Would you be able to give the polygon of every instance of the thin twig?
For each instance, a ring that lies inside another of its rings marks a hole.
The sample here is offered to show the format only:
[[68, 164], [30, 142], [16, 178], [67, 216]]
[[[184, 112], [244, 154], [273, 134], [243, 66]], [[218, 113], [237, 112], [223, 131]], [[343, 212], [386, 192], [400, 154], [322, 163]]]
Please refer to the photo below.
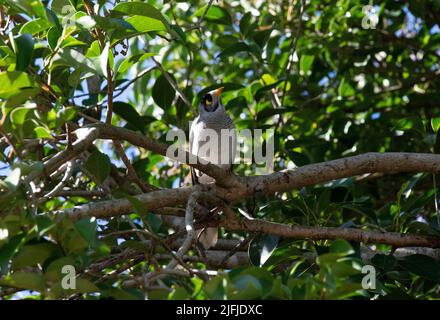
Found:
[[209, 1], [202, 15], [199, 19], [197, 23], [196, 24], [197, 27], [201, 27], [200, 26], [209, 10], [212, 5], [214, 1], [215, 0], [209, 0]]
[[301, 5], [299, 17], [299, 25], [296, 31], [294, 38], [292, 38], [291, 44], [289, 52], [289, 56], [288, 63], [286, 67], [286, 72], [282, 95], [281, 104], [284, 105], [285, 95], [286, 95], [287, 83], [290, 76], [293, 63], [293, 58], [296, 47], [297, 41], [302, 28], [302, 17], [305, 10], [305, 0], [301, 0]]
[[148, 73], [156, 69], [158, 67], [156, 66], [152, 66], [152, 67], [145, 69], [138, 74], [138, 75], [128, 82], [121, 87], [116, 88], [114, 91], [118, 91], [118, 93], [114, 95], [114, 98], [116, 98], [120, 96], [125, 90], [135, 82]]
[[113, 78], [113, 76], [109, 61], [107, 61], [107, 106], [106, 121], [106, 125], [111, 125], [111, 121], [113, 112], [113, 94], [114, 86], [112, 76]]
[[151, 186], [147, 186], [138, 176], [133, 166], [127, 156], [123, 147], [122, 146], [121, 142], [118, 140], [113, 140], [113, 142], [117, 152], [121, 158], [125, 165], [127, 170], [127, 173], [131, 180], [135, 182], [143, 192], [148, 192], [158, 189]]
[[231, 257], [237, 252], [240, 251], [247, 246], [257, 235], [258, 234], [252, 234], [249, 236], [240, 243], [234, 248], [230, 251], [228, 253], [222, 260], [220, 263], [220, 265], [224, 265], [229, 259]]
[[74, 160], [71, 160], [67, 162], [66, 166], [66, 170], [64, 175], [61, 181], [50, 191], [38, 200], [38, 203], [42, 203], [47, 200], [55, 196], [57, 196], [58, 192], [65, 186], [72, 175], [74, 170]]

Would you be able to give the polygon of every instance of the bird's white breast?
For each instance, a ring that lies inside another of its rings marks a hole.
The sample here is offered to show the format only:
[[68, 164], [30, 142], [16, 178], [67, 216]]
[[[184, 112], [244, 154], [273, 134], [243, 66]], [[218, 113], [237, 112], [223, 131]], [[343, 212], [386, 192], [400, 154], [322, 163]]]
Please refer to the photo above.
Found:
[[230, 133], [224, 130], [222, 133], [222, 129], [232, 129], [234, 128], [222, 128], [220, 124], [217, 128], [210, 127], [206, 122], [200, 121], [198, 117], [193, 123], [191, 129], [192, 138], [191, 149], [190, 151], [201, 158], [215, 164], [228, 169], [234, 160], [236, 147], [236, 138], [235, 129], [231, 134], [231, 139], [224, 135]]

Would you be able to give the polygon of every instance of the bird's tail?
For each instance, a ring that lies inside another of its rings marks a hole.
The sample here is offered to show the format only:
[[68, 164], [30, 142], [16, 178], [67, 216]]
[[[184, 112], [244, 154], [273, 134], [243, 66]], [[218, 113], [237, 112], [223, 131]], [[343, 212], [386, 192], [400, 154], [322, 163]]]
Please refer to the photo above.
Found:
[[197, 233], [197, 237], [198, 241], [202, 244], [205, 249], [206, 250], [213, 246], [217, 243], [218, 237], [218, 228], [216, 227], [207, 227], [196, 231], [198, 232]]

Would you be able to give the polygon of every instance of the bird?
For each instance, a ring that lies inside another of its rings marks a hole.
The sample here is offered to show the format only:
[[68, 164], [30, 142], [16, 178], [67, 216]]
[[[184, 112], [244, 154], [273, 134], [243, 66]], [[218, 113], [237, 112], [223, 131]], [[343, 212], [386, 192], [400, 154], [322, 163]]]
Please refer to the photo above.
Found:
[[[204, 94], [200, 100], [198, 107], [198, 117], [191, 123], [189, 144], [190, 152], [198, 157], [227, 170], [232, 170], [232, 165], [234, 161], [237, 145], [237, 138], [234, 123], [226, 112], [221, 100], [221, 94], [224, 88], [221, 87]], [[215, 245], [218, 239], [218, 227], [207, 227], [200, 230], [196, 230], [197, 239], [206, 250]], [[193, 185], [202, 184], [210, 184], [215, 183], [215, 179], [198, 170], [191, 168], [191, 176]], [[209, 206], [205, 208], [211, 212], [215, 212], [214, 208]], [[224, 135], [222, 140], [222, 134]]]

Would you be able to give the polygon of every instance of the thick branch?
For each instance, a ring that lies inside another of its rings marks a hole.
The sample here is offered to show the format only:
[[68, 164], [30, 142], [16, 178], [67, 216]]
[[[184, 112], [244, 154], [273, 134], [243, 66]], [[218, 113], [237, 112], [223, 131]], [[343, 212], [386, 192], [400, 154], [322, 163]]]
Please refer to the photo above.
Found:
[[260, 192], [264, 194], [271, 194], [277, 192], [284, 192], [303, 187], [364, 174], [369, 173], [423, 172], [440, 173], [440, 155], [424, 153], [391, 153], [368, 153], [325, 162], [307, 165], [291, 170], [273, 173], [269, 175], [246, 177], [244, 183], [248, 186], [247, 191], [251, 193], [256, 192]]
[[[225, 201], [232, 202], [261, 194], [272, 194], [276, 192], [283, 192], [309, 185], [317, 184], [343, 178], [369, 173], [381, 172], [385, 173], [398, 172], [425, 172], [440, 173], [440, 155], [411, 153], [368, 153], [361, 155], [304, 166], [296, 169], [273, 173], [269, 175], [239, 178], [240, 182], [226, 189], [213, 185], [204, 185], [204, 191]], [[274, 227], [273, 223], [262, 221], [252, 221], [240, 226], [226, 220], [223, 225], [231, 230], [254, 231], [262, 231], [292, 238], [327, 239], [334, 239], [339, 238], [370, 243], [386, 243], [398, 246], [409, 246], [440, 247], [440, 241], [438, 237], [411, 235], [387, 234], [350, 229], [338, 229], [332, 228], [310, 229], [306, 227], [291, 227], [279, 224]], [[63, 210], [57, 213], [67, 214], [75, 218], [86, 216], [94, 216], [100, 218], [106, 218], [123, 214], [134, 209], [129, 200], [119, 199], [86, 204]], [[171, 206], [185, 205], [195, 187], [190, 188], [168, 189], [135, 196], [143, 203], [148, 211]]]
[[318, 240], [327, 240], [344, 239], [350, 241], [361, 242], [366, 244], [373, 243], [380, 243], [392, 245], [396, 247], [425, 247], [440, 248], [440, 237], [412, 234], [403, 234], [392, 232], [388, 232], [366, 231], [358, 229], [348, 228], [322, 227], [292, 226], [284, 224], [276, 223], [258, 219], [251, 220], [247, 219], [238, 220], [224, 219], [220, 225], [231, 231], [236, 231], [259, 232], [266, 234], [275, 235], [284, 238]]

